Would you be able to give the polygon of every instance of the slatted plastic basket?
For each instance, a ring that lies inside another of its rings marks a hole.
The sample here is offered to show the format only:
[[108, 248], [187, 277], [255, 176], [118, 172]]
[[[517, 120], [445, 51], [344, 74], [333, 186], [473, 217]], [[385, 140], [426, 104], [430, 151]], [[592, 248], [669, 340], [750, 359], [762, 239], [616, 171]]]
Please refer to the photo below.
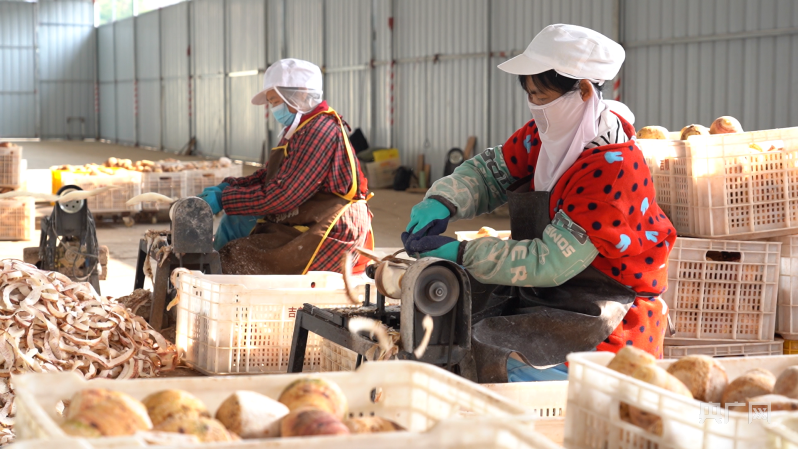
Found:
[[[480, 419], [478, 427], [471, 419], [457, 419], [440, 423], [426, 433], [402, 432], [381, 435], [378, 439], [379, 449], [446, 449], [554, 449], [561, 448], [536, 431], [521, 427], [500, 418], [485, 417]], [[252, 442], [214, 443], [212, 447], [216, 449], [257, 449], [269, 447], [312, 449], [375, 449], [375, 440], [370, 437], [339, 437], [334, 441], [327, 438], [293, 438], [252, 444]], [[51, 449], [55, 446], [59, 449], [94, 449], [89, 440], [71, 439], [60, 439], [56, 440], [26, 440], [15, 443], [11, 449]], [[184, 449], [198, 446], [157, 446], [162, 449]]]
[[94, 175], [62, 171], [60, 175], [61, 185], [76, 185], [85, 190], [92, 190], [107, 186], [114, 186], [119, 188], [104, 192], [96, 196], [90, 197], [86, 200], [90, 211], [93, 214], [136, 212], [141, 210], [141, 205], [127, 206], [126, 202], [141, 193], [141, 173], [127, 170], [118, 170], [112, 175], [106, 174]]
[[[752, 132], [706, 136], [691, 136], [685, 141], [637, 140], [646, 156], [657, 194], [657, 202], [673, 223], [679, 235], [712, 238], [734, 238], [743, 240], [793, 234], [798, 232], [798, 127]], [[752, 148], [752, 143], [768, 149], [770, 143], [775, 143], [777, 150], [763, 151]]]
[[[722, 407], [714, 411], [704, 403], [671, 392], [606, 368], [614, 354], [603, 352], [569, 354], [569, 385], [564, 444], [566, 448], [603, 449], [607, 448], [708, 449], [763, 449], [768, 436], [760, 421], [752, 420], [749, 424], [749, 414], [745, 412], [725, 412]], [[771, 356], [763, 357], [719, 358], [729, 377], [733, 379], [754, 368], [765, 368], [777, 376], [788, 367], [798, 365], [798, 356]], [[659, 436], [620, 419], [619, 406], [622, 401], [643, 411], [657, 415], [662, 419], [663, 434]], [[666, 369], [674, 360], [661, 360], [657, 364]], [[771, 412], [771, 420], [788, 412]], [[720, 415], [718, 422], [712, 417]], [[705, 419], [701, 420], [703, 410]]]
[[764, 425], [768, 434], [767, 445], [768, 449], [798, 449], [798, 414], [791, 413], [786, 415], [771, 419], [769, 423]]
[[778, 308], [776, 332], [786, 339], [793, 340], [798, 340], [798, 235], [772, 238], [768, 240], [782, 242], [781, 261], [778, 294]]
[[[411, 431], [403, 435], [395, 432], [368, 435], [273, 439], [259, 443], [265, 447], [349, 448], [363, 440], [371, 441], [372, 447], [386, 447], [398, 438], [413, 447], [426, 441], [425, 434], [429, 430], [433, 442], [450, 441], [446, 447], [508, 447], [513, 449], [532, 447], [550, 448], [557, 447], [535, 434], [533, 417], [526, 409], [474, 383], [429, 364], [403, 361], [366, 363], [355, 372], [324, 373], [314, 374], [338, 383], [347, 398], [350, 416], [381, 416], [392, 420]], [[180, 389], [193, 394], [203, 401], [213, 416], [221, 403], [234, 392], [240, 390], [255, 391], [276, 399], [287, 385], [300, 375], [244, 376], [221, 378], [194, 377], [127, 380], [123, 381], [100, 379], [87, 381], [74, 372], [26, 375], [14, 378], [17, 408], [15, 429], [20, 439], [60, 439], [66, 437], [58, 426], [63, 420], [56, 410], [57, 403], [86, 388], [105, 388], [125, 392], [140, 400], [152, 393], [168, 389]], [[144, 443], [134, 436], [86, 440], [95, 448], [140, 446]], [[502, 427], [493, 419], [506, 422], [503, 427], [518, 430], [517, 435], [529, 435], [529, 440], [507, 435], [509, 446], [490, 444], [498, 437], [488, 430], [480, 437], [481, 428]], [[464, 416], [473, 429], [460, 426], [458, 432], [447, 432], [446, 439], [435, 439], [437, 424], [454, 424]], [[223, 447], [251, 447], [258, 442], [250, 441], [245, 443], [231, 444]], [[473, 437], [482, 441], [482, 446], [467, 443]]]
[[[184, 354], [185, 361], [194, 368], [209, 375], [286, 373], [296, 313], [306, 303], [328, 307], [352, 305], [346, 297], [342, 275], [329, 272], [311, 272], [306, 275], [242, 276], [222, 275], [205, 275], [199, 272], [180, 275], [179, 301], [177, 308], [176, 344]], [[304, 371], [319, 371], [321, 362], [320, 336], [309, 332]], [[355, 288], [359, 301], [365, 298], [365, 288], [362, 284]]]
[[715, 343], [680, 345], [669, 345], [667, 337], [666, 339], [663, 353], [665, 359], [677, 359], [687, 355], [705, 355], [713, 357], [731, 357], [754, 356], [767, 356], [784, 354], [784, 341], [780, 339], [772, 341], [754, 342], [720, 343]]
[[187, 179], [187, 187], [186, 196], [198, 196], [207, 187], [216, 186], [224, 181], [224, 179], [230, 176], [230, 170], [233, 166], [229, 167], [189, 170], [185, 171]]
[[19, 188], [22, 184], [23, 171], [22, 154], [22, 147], [16, 146], [11, 147], [0, 147], [0, 187], [15, 188]]
[[[773, 340], [775, 331], [776, 311], [781, 244], [777, 242], [745, 242], [684, 238], [677, 238], [669, 257], [668, 268], [668, 288], [662, 297], [669, 307], [670, 317], [676, 329], [676, 338], [748, 341], [753, 340], [758, 341]], [[708, 256], [721, 261], [709, 260]]]
[[357, 362], [357, 353], [356, 353], [326, 339], [322, 338], [320, 344], [320, 371], [324, 372], [347, 371], [351, 371], [355, 370]]
[[35, 231], [35, 199], [29, 198], [20, 198], [0, 199], [0, 241], [4, 240], [17, 241], [29, 241], [34, 239]]
[[[141, 173], [141, 193], [147, 193], [152, 192], [164, 195], [168, 197], [180, 199], [186, 196], [187, 188], [187, 176], [185, 171], [179, 172], [157, 173]], [[170, 208], [169, 204], [154, 202], [145, 202], [141, 204], [143, 210], [147, 211], [166, 210]]]

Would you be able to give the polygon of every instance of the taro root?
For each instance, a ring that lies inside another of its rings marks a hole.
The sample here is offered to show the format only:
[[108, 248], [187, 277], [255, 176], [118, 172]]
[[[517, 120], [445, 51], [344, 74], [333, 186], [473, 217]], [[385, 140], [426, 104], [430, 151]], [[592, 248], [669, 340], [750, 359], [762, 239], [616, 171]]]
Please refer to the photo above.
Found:
[[650, 139], [667, 140], [668, 138], [669, 131], [665, 128], [661, 126], [647, 126], [642, 128], [637, 132], [636, 137], [639, 139]]
[[377, 416], [371, 417], [352, 418], [344, 421], [344, 423], [352, 434], [373, 433], [403, 431], [407, 429], [394, 422]]
[[251, 391], [237, 391], [222, 403], [215, 415], [216, 419], [223, 423], [227, 429], [245, 439], [256, 438], [266, 438], [279, 436], [280, 420], [289, 413], [288, 407], [281, 403], [259, 393]]
[[311, 407], [301, 407], [293, 411], [283, 418], [281, 425], [281, 437], [331, 435], [345, 435], [350, 433], [349, 429], [333, 414], [327, 411]]
[[220, 421], [210, 418], [184, 415], [171, 417], [153, 429], [162, 432], [171, 432], [196, 436], [202, 442], [224, 442], [235, 441], [238, 439], [228, 431]]
[[740, 123], [736, 118], [729, 116], [722, 116], [713, 121], [709, 129], [709, 134], [720, 134], [739, 133], [744, 132]]
[[725, 370], [722, 365], [713, 358], [703, 355], [688, 355], [671, 364], [667, 370], [672, 375], [684, 383], [691, 392], [694, 398], [700, 401], [714, 403], [719, 403], [723, 392], [728, 384], [728, 377]]
[[313, 377], [307, 377], [297, 380], [288, 385], [279, 397], [279, 401], [287, 406], [290, 411], [294, 411], [302, 407], [312, 407], [332, 413], [337, 419], [342, 420], [346, 415], [348, 408], [348, 403], [346, 398], [339, 386], [333, 382], [321, 378]]
[[681, 130], [680, 140], [687, 140], [688, 137], [694, 135], [709, 135], [709, 129], [701, 125], [697, 124], [693, 124], [685, 127]]
[[204, 403], [190, 393], [180, 390], [164, 390], [147, 396], [142, 402], [145, 406], [154, 426], [158, 426], [168, 419], [177, 416], [202, 417], [211, 417]]

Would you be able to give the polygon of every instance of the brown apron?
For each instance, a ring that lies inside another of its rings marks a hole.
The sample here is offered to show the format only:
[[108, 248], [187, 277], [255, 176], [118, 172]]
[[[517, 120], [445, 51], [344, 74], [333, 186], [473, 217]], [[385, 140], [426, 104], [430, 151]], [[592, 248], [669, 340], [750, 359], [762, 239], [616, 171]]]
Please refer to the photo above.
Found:
[[[297, 131], [321, 114], [329, 114], [336, 118], [341, 128], [352, 173], [352, 186], [346, 195], [318, 192], [286, 217], [268, 216], [258, 221], [249, 236], [231, 241], [220, 250], [223, 274], [244, 275], [295, 274], [305, 274], [313, 263], [320, 249], [333, 227], [354, 202], [366, 201], [355, 199], [359, 192], [357, 167], [353, 151], [341, 119], [333, 109], [330, 108], [313, 116], [298, 127]], [[270, 155], [265, 182], [272, 181], [288, 154], [290, 142], [286, 145], [273, 148]]]

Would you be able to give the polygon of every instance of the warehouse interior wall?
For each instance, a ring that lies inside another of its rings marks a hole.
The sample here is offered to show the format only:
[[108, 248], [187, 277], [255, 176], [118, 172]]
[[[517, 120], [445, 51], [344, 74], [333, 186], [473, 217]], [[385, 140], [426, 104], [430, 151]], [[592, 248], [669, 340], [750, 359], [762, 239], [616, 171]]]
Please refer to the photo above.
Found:
[[399, 147], [405, 164], [414, 166], [417, 155], [425, 154], [434, 178], [441, 177], [446, 153], [453, 147], [463, 147], [469, 135], [477, 136], [477, 148], [498, 145], [530, 118], [525, 97], [515, 78], [496, 69], [498, 64], [522, 52], [535, 34], [550, 23], [572, 23], [593, 28], [622, 43], [628, 52], [621, 74], [603, 86], [604, 97], [623, 100], [637, 116], [636, 126], [661, 125], [675, 131], [691, 123], [708, 124], [720, 115], [735, 115], [748, 130], [798, 125], [798, 2], [780, 0], [192, 0], [91, 29], [91, 0], [42, 0], [37, 3], [0, 1], [0, 115], [0, 136], [62, 138], [77, 136], [80, 122], [87, 137], [175, 152], [191, 148], [198, 154], [259, 162], [277, 142], [280, 127], [263, 107], [251, 106], [250, 99], [261, 87], [262, 75], [271, 62], [287, 57], [306, 59], [324, 68], [325, 97], [353, 128], [361, 128], [373, 147]]

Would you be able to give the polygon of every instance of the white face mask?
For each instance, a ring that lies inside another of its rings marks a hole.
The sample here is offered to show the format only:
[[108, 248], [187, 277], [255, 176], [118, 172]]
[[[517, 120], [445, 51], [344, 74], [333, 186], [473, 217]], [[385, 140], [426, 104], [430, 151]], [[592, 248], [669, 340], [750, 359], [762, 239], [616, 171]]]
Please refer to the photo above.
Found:
[[596, 92], [585, 102], [582, 98], [579, 90], [565, 93], [559, 98], [545, 105], [535, 105], [528, 101], [528, 105], [537, 125], [542, 147], [535, 170], [535, 191], [550, 191], [563, 173], [575, 162], [585, 145], [596, 136], [598, 114], [605, 108]]

